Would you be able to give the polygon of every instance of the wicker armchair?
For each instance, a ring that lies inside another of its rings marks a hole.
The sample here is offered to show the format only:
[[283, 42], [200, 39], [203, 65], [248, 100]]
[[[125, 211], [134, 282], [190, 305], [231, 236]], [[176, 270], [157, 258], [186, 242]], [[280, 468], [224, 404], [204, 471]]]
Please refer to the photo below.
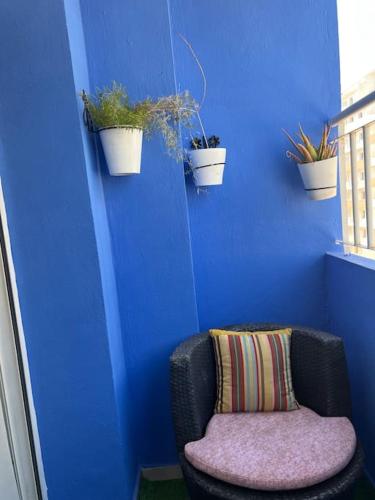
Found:
[[[330, 479], [311, 487], [297, 490], [274, 492], [253, 490], [233, 485], [216, 479], [194, 468], [184, 457], [184, 447], [186, 443], [201, 439], [204, 435], [207, 424], [212, 416], [216, 397], [216, 378], [214, 353], [211, 339], [207, 332], [192, 337], [180, 345], [171, 356], [171, 375], [172, 407], [177, 447], [184, 477], [192, 500], [220, 499], [237, 500], [295, 500], [352, 499], [355, 482], [362, 472], [363, 464], [363, 453], [359, 443], [351, 461], [344, 470]], [[325, 332], [299, 327], [292, 327], [291, 356], [293, 383], [297, 399], [302, 405], [310, 408], [322, 416], [342, 416], [351, 417], [350, 391], [343, 343], [341, 339]], [[286, 327], [284, 325], [266, 324], [243, 324], [224, 328], [229, 330], [240, 331], [272, 330]]]

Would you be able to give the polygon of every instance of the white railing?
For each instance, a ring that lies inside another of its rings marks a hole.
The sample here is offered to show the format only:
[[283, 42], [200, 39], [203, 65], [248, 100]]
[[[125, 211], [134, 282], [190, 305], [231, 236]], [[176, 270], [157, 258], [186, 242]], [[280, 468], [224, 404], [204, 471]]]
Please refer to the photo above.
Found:
[[[360, 250], [368, 250], [375, 251], [375, 216], [374, 211], [375, 197], [375, 185], [372, 181], [375, 177], [375, 127], [374, 112], [372, 108], [368, 114], [361, 112], [366, 108], [375, 103], [375, 91], [354, 103], [329, 121], [331, 125], [339, 127], [339, 135], [337, 139], [339, 143], [341, 201], [342, 209], [343, 241], [336, 241], [348, 248]], [[350, 122], [346, 120], [361, 111], [360, 119]]]

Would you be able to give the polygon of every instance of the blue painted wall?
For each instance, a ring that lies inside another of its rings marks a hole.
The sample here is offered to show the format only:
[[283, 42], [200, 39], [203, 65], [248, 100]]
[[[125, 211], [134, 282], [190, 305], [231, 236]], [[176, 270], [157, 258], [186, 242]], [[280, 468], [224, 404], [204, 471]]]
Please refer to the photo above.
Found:
[[191, 185], [188, 191], [190, 222], [200, 324], [202, 328], [247, 320], [294, 322], [323, 327], [327, 320], [324, 290], [324, 252], [333, 247], [335, 238], [340, 234], [339, 198], [318, 203], [307, 200], [296, 165], [284, 157], [288, 144], [280, 129], [295, 131], [300, 121], [314, 137], [325, 120], [336, 113], [340, 107], [337, 21], [335, 0], [264, 0], [260, 2], [208, 0], [199, 4], [190, 0], [172, 0], [171, 8], [175, 53], [177, 84], [192, 89], [197, 96], [201, 96], [201, 82], [198, 71], [187, 49], [176, 34], [180, 31], [190, 40], [205, 69], [208, 87], [207, 99], [202, 110], [202, 117], [209, 135], [218, 134], [228, 149], [224, 185], [198, 196]]
[[[264, 0], [260, 2], [213, 0], [198, 3], [191, 0], [149, 0], [147, 4], [133, 0], [61, 0], [54, 2], [17, 0], [2, 8], [0, 39], [0, 62], [8, 71], [0, 75], [0, 128], [3, 151], [1, 170], [7, 203], [45, 465], [51, 499], [130, 499], [138, 466], [174, 463], [176, 458], [169, 403], [168, 358], [177, 343], [201, 328], [238, 321], [259, 320], [294, 322], [326, 327], [329, 318], [324, 285], [324, 255], [339, 234], [339, 199], [318, 203], [308, 202], [296, 167], [285, 159], [286, 142], [280, 128], [294, 129], [300, 120], [314, 136], [325, 119], [339, 110], [338, 46], [335, 0]], [[77, 90], [83, 86], [93, 89], [115, 79], [123, 82], [134, 99], [169, 94], [188, 87], [199, 98], [201, 88], [199, 75], [187, 49], [176, 36], [179, 30], [187, 36], [202, 60], [208, 79], [208, 96], [202, 114], [208, 133], [219, 133], [229, 153], [224, 185], [198, 195], [189, 180], [186, 191], [183, 169], [166, 156], [159, 137], [144, 144], [141, 176], [110, 178], [101, 155], [101, 167], [97, 166], [93, 145], [82, 126]]]
[[305, 195], [296, 166], [285, 159], [286, 141], [280, 128], [295, 129], [300, 120], [314, 136], [324, 120], [339, 110], [339, 76], [336, 4], [334, 0], [302, 1], [268, 0], [260, 2], [209, 0], [198, 4], [190, 0], [151, 1], [144, 4], [130, 0], [109, 0], [104, 6], [100, 0], [81, 0], [82, 13], [91, 86], [100, 86], [114, 79], [122, 81], [135, 99], [171, 93], [188, 87], [199, 99], [201, 88], [199, 73], [189, 53], [176, 35], [180, 30], [191, 41], [205, 68], [208, 81], [208, 97], [202, 113], [208, 133], [219, 134], [228, 150], [228, 163], [223, 186], [198, 195], [189, 182], [187, 205], [182, 166], [173, 164], [164, 154], [159, 139], [144, 145], [141, 177], [112, 179], [103, 171], [104, 188], [111, 234], [127, 363], [130, 380], [140, 463], [146, 465], [169, 463], [176, 460], [168, 404], [168, 355], [181, 339], [201, 328], [238, 321], [263, 320], [305, 323], [314, 326], [326, 326], [328, 319], [324, 286], [324, 255], [340, 232], [338, 199], [317, 203], [310, 202]]
[[[104, 186], [118, 288], [118, 295], [131, 393], [132, 416], [136, 432], [137, 447], [141, 464], [148, 465], [176, 463], [176, 456], [169, 401], [169, 374], [168, 357], [179, 342], [199, 329], [196, 306], [184, 176], [182, 167], [166, 156], [160, 139], [156, 138], [143, 146], [142, 175], [125, 178], [112, 178], [103, 170]], [[174, 73], [168, 16], [167, 1], [149, 0], [146, 7], [143, 2], [109, 0], [104, 4], [98, 0], [83, 0], [81, 4], [92, 88], [115, 80], [124, 82], [132, 98], [141, 99], [148, 95], [155, 96], [172, 94], [175, 90]]]
[[110, 235], [98, 151], [94, 136], [88, 133], [82, 119], [82, 103], [79, 93], [84, 89], [89, 90], [90, 86], [87, 62], [87, 57], [79, 2], [75, 0], [65, 0], [64, 3], [74, 81], [77, 108], [76, 109], [80, 125], [83, 152], [85, 159], [89, 191], [97, 248], [105, 312], [115, 398], [126, 467], [127, 472], [126, 483], [129, 493], [134, 490], [135, 483], [138, 467], [138, 457], [132, 430], [131, 419], [129, 388], [125, 360], [115, 274], [113, 261]]
[[352, 393], [354, 421], [366, 454], [367, 471], [375, 484], [375, 384], [375, 319], [374, 308], [375, 286], [375, 262], [354, 256], [344, 257], [336, 255], [327, 255], [327, 281], [328, 299], [330, 314], [330, 330], [344, 339], [350, 375]]
[[[2, 3], [0, 17], [0, 128], [2, 146], [1, 169], [27, 346], [46, 477], [50, 500], [101, 500], [130, 498], [134, 487], [135, 469], [124, 449], [124, 434], [120, 427], [118, 390], [124, 363], [121, 355], [114, 356], [115, 316], [106, 305], [111, 288], [103, 282], [110, 279], [102, 265], [105, 243], [98, 244], [98, 237], [105, 233], [105, 225], [99, 221], [100, 205], [99, 189], [94, 190], [94, 173], [88, 171], [81, 134], [81, 117], [78, 111], [74, 77], [83, 79], [83, 73], [74, 75], [63, 2], [39, 0], [32, 2], [16, 1]], [[77, 43], [78, 35], [71, 25], [71, 36]]]

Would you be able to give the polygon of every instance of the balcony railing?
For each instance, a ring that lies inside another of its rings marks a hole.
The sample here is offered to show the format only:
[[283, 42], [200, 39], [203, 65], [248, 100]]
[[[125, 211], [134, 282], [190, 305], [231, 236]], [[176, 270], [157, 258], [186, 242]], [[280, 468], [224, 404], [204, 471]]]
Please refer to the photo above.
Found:
[[375, 193], [375, 94], [374, 91], [341, 112], [330, 121], [330, 125], [339, 127], [338, 139], [339, 145], [340, 175], [340, 183], [343, 231], [343, 240], [336, 242], [344, 245], [346, 251], [352, 251], [363, 254], [362, 250], [369, 251], [363, 255], [375, 258], [375, 215], [374, 211]]

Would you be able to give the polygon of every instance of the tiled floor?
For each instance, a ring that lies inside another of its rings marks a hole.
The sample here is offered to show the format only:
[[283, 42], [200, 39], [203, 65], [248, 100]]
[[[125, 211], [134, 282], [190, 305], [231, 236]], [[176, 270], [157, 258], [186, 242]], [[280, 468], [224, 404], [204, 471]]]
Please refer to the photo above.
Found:
[[[152, 481], [142, 480], [140, 491], [139, 500], [187, 500], [188, 498], [183, 480], [157, 481]], [[375, 490], [367, 480], [363, 478], [358, 485], [355, 500], [375, 500]]]

